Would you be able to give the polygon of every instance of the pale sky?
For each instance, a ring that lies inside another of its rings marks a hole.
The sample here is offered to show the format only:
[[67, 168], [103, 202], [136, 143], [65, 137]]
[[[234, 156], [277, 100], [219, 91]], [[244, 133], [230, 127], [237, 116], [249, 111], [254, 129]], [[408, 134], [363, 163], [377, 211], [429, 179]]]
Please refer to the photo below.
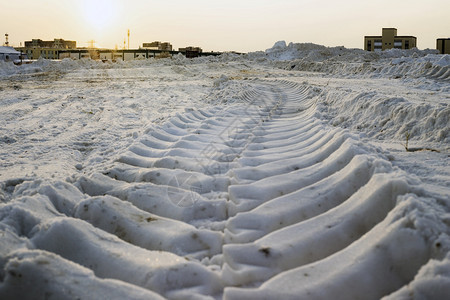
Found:
[[450, 0], [416, 0], [402, 1], [384, 0], [372, 1], [350, 0], [225, 0], [218, 1], [212, 0], [89, 0], [0, 0], [0, 45], [4, 44], [4, 34], [8, 32], [10, 44], [18, 46], [25, 41], [33, 39], [51, 40], [58, 38], [77, 41], [77, 47], [86, 47], [89, 40], [96, 40], [96, 46], [111, 48], [117, 46], [122, 48], [127, 37], [127, 30], [130, 29], [130, 48], [137, 48], [146, 42], [159, 41], [170, 41], [175, 49], [188, 46], [200, 46], [205, 51], [233, 51], [246, 52], [262, 50], [272, 47], [274, 43], [280, 40], [297, 43], [310, 42], [327, 46], [344, 46], [348, 48], [363, 48], [363, 39], [365, 35], [381, 35], [382, 27], [396, 27], [399, 35], [412, 35], [418, 37], [418, 49], [435, 48], [437, 38], [450, 38]]

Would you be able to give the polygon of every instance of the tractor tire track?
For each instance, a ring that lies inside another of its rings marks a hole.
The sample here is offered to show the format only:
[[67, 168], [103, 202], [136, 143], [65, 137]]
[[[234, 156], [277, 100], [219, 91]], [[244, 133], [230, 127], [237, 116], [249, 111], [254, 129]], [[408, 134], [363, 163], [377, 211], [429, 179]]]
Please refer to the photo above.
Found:
[[[1, 208], [0, 219], [6, 223], [10, 214], [19, 214], [30, 221], [17, 225], [20, 235], [28, 237], [36, 249], [30, 246], [24, 253], [10, 256], [18, 261], [29, 256], [58, 254], [58, 264], [66, 266], [75, 263], [85, 268], [81, 272], [92, 271], [104, 286], [110, 286], [112, 279], [135, 288], [132, 293], [144, 295], [142, 288], [171, 299], [206, 296], [228, 299], [297, 298], [318, 299], [379, 298], [394, 292], [412, 280], [418, 271], [433, 255], [426, 231], [411, 219], [414, 209], [425, 209], [416, 181], [397, 169], [376, 149], [361, 142], [358, 137], [345, 130], [324, 124], [317, 117], [316, 92], [310, 87], [287, 81], [270, 81], [256, 80], [248, 82], [248, 91], [241, 96], [244, 104], [187, 111], [151, 128], [107, 169], [101, 172], [81, 177], [73, 184], [59, 182], [51, 184], [31, 183], [22, 187], [23, 191], [35, 184], [35, 195], [25, 195]], [[378, 265], [386, 265], [383, 276], [370, 277], [370, 270]], [[367, 274], [363, 279], [355, 264], [366, 270]], [[396, 247], [405, 248], [402, 257], [398, 257]], [[410, 241], [415, 247], [405, 247]], [[359, 288], [352, 288], [357, 281]]]

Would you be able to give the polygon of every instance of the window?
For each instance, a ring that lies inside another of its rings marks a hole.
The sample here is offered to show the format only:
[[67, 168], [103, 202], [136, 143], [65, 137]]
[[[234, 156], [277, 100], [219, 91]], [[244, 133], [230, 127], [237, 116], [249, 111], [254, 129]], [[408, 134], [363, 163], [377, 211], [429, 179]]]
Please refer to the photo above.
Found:
[[382, 46], [383, 44], [381, 39], [377, 39], [375, 40], [374, 41], [374, 51], [382, 51]]
[[405, 42], [405, 49], [409, 49], [409, 42], [407, 39]]

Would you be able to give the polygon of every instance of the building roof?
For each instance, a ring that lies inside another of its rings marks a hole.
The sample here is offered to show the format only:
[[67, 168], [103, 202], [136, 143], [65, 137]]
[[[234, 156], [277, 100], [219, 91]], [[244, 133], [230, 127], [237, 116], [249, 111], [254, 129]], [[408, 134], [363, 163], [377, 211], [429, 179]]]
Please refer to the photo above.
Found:
[[[394, 36], [394, 38], [414, 38], [418, 39], [414, 36]], [[381, 39], [383, 37], [381, 36], [364, 36], [364, 38], [377, 38]]]
[[20, 52], [11, 47], [1, 46], [0, 47], [0, 53], [5, 54], [20, 54]]

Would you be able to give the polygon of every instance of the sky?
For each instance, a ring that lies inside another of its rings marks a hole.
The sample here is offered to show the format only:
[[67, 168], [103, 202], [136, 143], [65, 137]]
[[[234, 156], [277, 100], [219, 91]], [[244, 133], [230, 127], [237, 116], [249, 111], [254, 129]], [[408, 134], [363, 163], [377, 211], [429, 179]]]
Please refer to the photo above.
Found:
[[128, 47], [127, 31], [130, 30], [129, 48], [134, 49], [147, 42], [159, 41], [170, 42], [175, 49], [188, 46], [199, 46], [205, 51], [230, 51], [247, 52], [264, 50], [273, 46], [275, 42], [282, 40], [297, 43], [314, 43], [327, 46], [344, 46], [348, 48], [363, 48], [364, 35], [381, 35], [382, 27], [394, 27], [398, 29], [398, 35], [412, 35], [417, 37], [417, 45], [419, 49], [431, 48], [435, 50], [437, 38], [450, 38], [450, 0], [419, 0], [400, 1], [384, 0], [372, 1], [350, 0], [229, 0], [225, 1], [207, 0], [72, 0], [22, 0], [18, 2], [10, 0], [0, 0], [0, 46], [5, 42], [4, 34], [9, 33], [10, 46], [18, 46], [31, 39], [51, 40], [58, 38], [77, 41], [77, 47], [87, 47], [89, 41], [95, 41], [96, 47], [119, 48]]

